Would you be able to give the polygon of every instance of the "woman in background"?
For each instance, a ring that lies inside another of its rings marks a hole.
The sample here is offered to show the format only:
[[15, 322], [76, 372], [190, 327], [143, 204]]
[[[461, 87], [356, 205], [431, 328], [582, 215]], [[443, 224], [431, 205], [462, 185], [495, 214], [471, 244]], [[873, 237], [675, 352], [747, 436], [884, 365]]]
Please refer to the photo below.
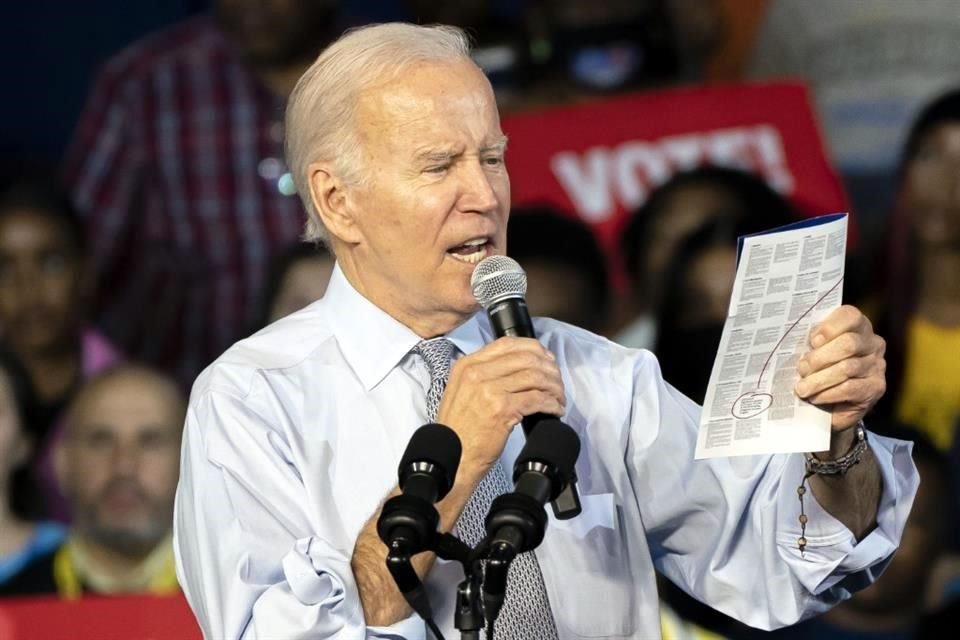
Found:
[[87, 304], [93, 289], [89, 275], [83, 227], [67, 198], [53, 182], [42, 179], [15, 182], [0, 194], [0, 335], [25, 365], [37, 397], [37, 412], [28, 427], [35, 444], [33, 466], [50, 515], [65, 522], [70, 516], [52, 473], [50, 450], [58, 435], [61, 416], [82, 380], [117, 362], [121, 357], [108, 340], [87, 324]]
[[955, 424], [960, 413], [960, 91], [951, 91], [931, 102], [918, 116], [908, 136], [900, 167], [901, 186], [897, 202], [888, 227], [887, 249], [880, 255], [883, 277], [876, 290], [879, 307], [879, 332], [888, 338], [888, 392], [878, 409], [896, 420], [923, 430], [941, 450], [948, 450], [955, 441]]
[[28, 428], [35, 405], [29, 377], [23, 365], [12, 352], [0, 346], [0, 585], [37, 557], [44, 555], [61, 544], [65, 534], [63, 527], [57, 523], [31, 520], [38, 514], [40, 501], [34, 490], [28, 466], [33, 445]]
[[[763, 231], [796, 221], [797, 215], [791, 202], [775, 190], [758, 174], [733, 168], [706, 165], [679, 172], [653, 190], [643, 205], [634, 212], [621, 237], [621, 252], [630, 282], [631, 296], [635, 312], [633, 320], [614, 339], [617, 343], [636, 348], [654, 348], [657, 330], [661, 325], [656, 321], [663, 299], [672, 285], [666, 285], [671, 273], [671, 262], [681, 246], [699, 230], [715, 221], [725, 221], [731, 225], [750, 232]], [[735, 246], [736, 236], [729, 238], [729, 245]]]

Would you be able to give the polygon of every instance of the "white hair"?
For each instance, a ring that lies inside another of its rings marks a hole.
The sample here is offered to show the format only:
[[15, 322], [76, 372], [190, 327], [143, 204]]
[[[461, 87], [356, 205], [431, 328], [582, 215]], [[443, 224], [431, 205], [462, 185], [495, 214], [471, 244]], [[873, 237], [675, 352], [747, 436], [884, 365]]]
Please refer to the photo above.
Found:
[[308, 172], [309, 163], [320, 161], [332, 162], [335, 173], [347, 184], [354, 185], [362, 183], [362, 158], [354, 118], [359, 94], [372, 84], [393, 78], [410, 66], [426, 62], [442, 63], [453, 62], [470, 56], [469, 40], [461, 29], [444, 25], [420, 26], [404, 23], [389, 23], [361, 27], [347, 32], [322, 52], [300, 79], [290, 96], [286, 111], [286, 159], [297, 190], [307, 211], [304, 241], [325, 242], [327, 233], [312, 202]]

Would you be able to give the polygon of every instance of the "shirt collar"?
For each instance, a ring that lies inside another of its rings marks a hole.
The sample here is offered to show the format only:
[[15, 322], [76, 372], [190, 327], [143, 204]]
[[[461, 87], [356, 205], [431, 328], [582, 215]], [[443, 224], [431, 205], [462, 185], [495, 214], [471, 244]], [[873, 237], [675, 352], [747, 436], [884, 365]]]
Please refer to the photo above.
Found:
[[[367, 391], [372, 389], [422, 340], [412, 330], [388, 314], [358, 292], [349, 282], [337, 263], [333, 271], [322, 303], [334, 335], [346, 361]], [[482, 347], [490, 338], [489, 324], [484, 313], [477, 313], [446, 335], [463, 354], [470, 354]]]

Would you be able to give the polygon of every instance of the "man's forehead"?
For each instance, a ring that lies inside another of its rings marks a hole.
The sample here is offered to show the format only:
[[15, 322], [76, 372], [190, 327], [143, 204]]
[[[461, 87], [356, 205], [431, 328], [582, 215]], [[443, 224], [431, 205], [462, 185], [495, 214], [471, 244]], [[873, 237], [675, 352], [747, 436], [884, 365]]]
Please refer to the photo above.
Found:
[[80, 417], [73, 425], [73, 436], [89, 436], [95, 434], [105, 434], [116, 437], [135, 437], [147, 434], [166, 433], [173, 434], [179, 430], [179, 425], [172, 420], [170, 416], [161, 416], [147, 415], [139, 416], [131, 415], [120, 417], [116, 416], [91, 415]]
[[94, 381], [89, 388], [83, 389], [72, 407], [71, 418], [72, 427], [79, 430], [90, 424], [110, 425], [117, 430], [126, 430], [137, 424], [176, 424], [182, 405], [182, 400], [172, 383], [135, 372], [124, 372], [106, 379]]
[[430, 122], [445, 111], [454, 110], [496, 111], [494, 96], [486, 77], [470, 62], [453, 64], [427, 64], [385, 81], [372, 84], [360, 93], [357, 105], [360, 116], [358, 120], [361, 126], [388, 123], [401, 126], [412, 126]]

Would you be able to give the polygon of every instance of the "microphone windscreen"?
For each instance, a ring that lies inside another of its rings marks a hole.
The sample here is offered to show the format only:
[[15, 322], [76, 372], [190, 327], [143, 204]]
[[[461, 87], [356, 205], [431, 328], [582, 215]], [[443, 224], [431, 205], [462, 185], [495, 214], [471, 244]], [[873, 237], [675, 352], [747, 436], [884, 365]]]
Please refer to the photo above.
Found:
[[566, 478], [572, 477], [574, 467], [580, 451], [580, 438], [572, 428], [556, 418], [548, 418], [539, 421], [532, 431], [528, 434], [526, 442], [516, 462], [515, 466], [521, 465], [533, 461], [545, 464], [556, 469], [561, 477]]
[[493, 255], [481, 260], [474, 269], [471, 279], [471, 285], [474, 296], [480, 305], [486, 309], [503, 299], [512, 298], [522, 298], [526, 295], [527, 287], [527, 280], [525, 272], [519, 264], [511, 258], [501, 255]]
[[452, 484], [457, 473], [462, 451], [461, 443], [457, 434], [450, 428], [441, 424], [432, 423], [421, 426], [412, 436], [403, 455], [400, 465], [401, 473], [412, 464], [422, 462], [430, 463], [441, 469], [446, 476], [448, 487]]

